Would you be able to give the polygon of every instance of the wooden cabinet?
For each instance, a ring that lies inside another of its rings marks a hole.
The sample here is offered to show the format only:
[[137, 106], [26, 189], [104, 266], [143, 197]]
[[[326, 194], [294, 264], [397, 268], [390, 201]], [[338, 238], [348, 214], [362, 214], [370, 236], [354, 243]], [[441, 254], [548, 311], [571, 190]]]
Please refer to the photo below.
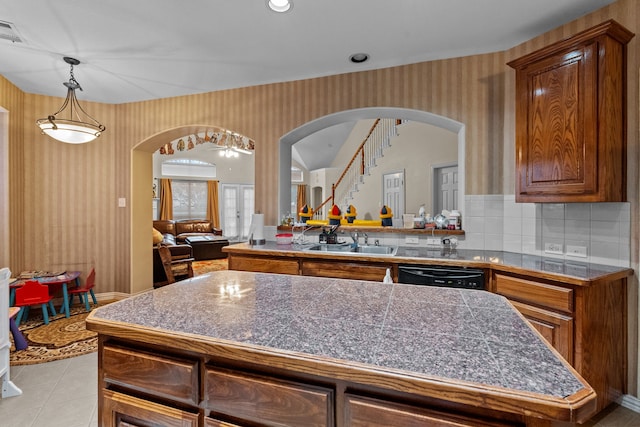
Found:
[[133, 396], [109, 390], [102, 390], [100, 425], [114, 427], [147, 427], [151, 425], [155, 426], [176, 427], [198, 427], [200, 423], [198, 414], [189, 412], [169, 406], [150, 401]]
[[559, 352], [562, 357], [570, 363], [573, 363], [573, 319], [571, 316], [559, 313], [533, 306], [512, 301], [512, 303], [524, 316], [541, 335]]
[[250, 365], [232, 358], [234, 350], [226, 349], [221, 357], [213, 347], [194, 346], [200, 351], [172, 349], [157, 346], [149, 347], [143, 342], [130, 341], [135, 335], [128, 335], [130, 346], [119, 339], [112, 345], [110, 337], [101, 335], [99, 349], [99, 425], [116, 427], [235, 427], [264, 426], [353, 427], [375, 426], [414, 427], [427, 425], [469, 427], [552, 426], [554, 421], [537, 418], [541, 414], [528, 416], [507, 410], [511, 396], [498, 393], [490, 399], [494, 405], [493, 410], [477, 403], [485, 399], [473, 394], [454, 392], [455, 401], [448, 401], [446, 391], [435, 393], [433, 397], [423, 396], [415, 391], [423, 391], [423, 386], [414, 384], [405, 391], [385, 391], [386, 380], [377, 380], [373, 371], [368, 369], [355, 374], [339, 369], [349, 379], [337, 379], [333, 368], [321, 368], [314, 360], [304, 374], [284, 363], [272, 363], [256, 354]]
[[375, 426], [414, 427], [430, 426], [447, 427], [501, 427], [512, 425], [502, 421], [475, 418], [471, 418], [460, 414], [448, 413], [375, 399], [347, 394], [345, 400], [344, 425], [352, 427], [371, 427]]
[[229, 254], [228, 261], [229, 269], [242, 271], [265, 272], [298, 275], [300, 270], [299, 266], [299, 262], [297, 258], [274, 257], [264, 256], [244, 256], [232, 254]]
[[574, 350], [573, 337], [574, 293], [573, 289], [523, 278], [495, 273], [494, 278], [494, 289], [496, 293], [503, 295], [510, 299], [514, 305], [532, 325], [569, 363], [573, 363], [573, 354]]
[[301, 260], [302, 264], [302, 275], [322, 277], [339, 278], [345, 279], [360, 280], [383, 281], [387, 268], [393, 272], [393, 264], [379, 263], [338, 262], [331, 260], [322, 261], [316, 260]]
[[508, 63], [516, 70], [516, 202], [620, 202], [626, 199], [626, 44], [634, 35], [614, 21], [608, 21], [569, 38]]
[[549, 343], [582, 375], [598, 394], [598, 411], [617, 400], [625, 391], [626, 377], [626, 279], [618, 279], [587, 286], [576, 286], [553, 280], [530, 277], [520, 274], [505, 273], [493, 270], [491, 290], [508, 298], [514, 306]]
[[302, 425], [310, 427], [322, 427], [333, 426], [334, 410], [333, 406], [334, 394], [332, 389], [295, 382], [287, 381], [260, 375], [253, 375], [245, 372], [208, 366], [205, 371], [204, 390], [205, 401], [204, 405], [207, 410], [248, 421], [257, 422], [269, 425]]

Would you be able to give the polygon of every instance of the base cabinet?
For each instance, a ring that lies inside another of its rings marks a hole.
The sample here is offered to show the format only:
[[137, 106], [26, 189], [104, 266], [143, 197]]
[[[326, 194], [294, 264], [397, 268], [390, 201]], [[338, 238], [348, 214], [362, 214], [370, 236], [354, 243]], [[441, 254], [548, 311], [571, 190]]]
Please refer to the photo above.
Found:
[[228, 266], [230, 270], [246, 271], [272, 273], [298, 275], [300, 270], [298, 258], [293, 258], [250, 256], [245, 256], [231, 255], [228, 256]]
[[577, 286], [547, 279], [538, 279], [522, 275], [494, 272], [491, 285], [492, 291], [508, 298], [514, 306], [530, 323], [576, 370], [593, 388], [598, 396], [598, 411], [620, 398], [626, 390], [626, 339], [627, 335], [626, 310], [626, 279], [611, 280], [591, 286]]
[[311, 276], [336, 278], [356, 280], [361, 280], [382, 281], [388, 268], [393, 273], [393, 264], [388, 264], [378, 263], [374, 264], [370, 263], [342, 262], [338, 263], [330, 261], [302, 260], [302, 275]]
[[511, 301], [514, 306], [549, 343], [559, 352], [562, 357], [570, 363], [573, 363], [573, 318], [570, 316], [526, 304], [523, 304], [515, 301]]
[[574, 349], [573, 340], [574, 290], [570, 287], [536, 281], [525, 277], [518, 277], [502, 274], [494, 274], [494, 291], [508, 298], [520, 312], [563, 357], [568, 363], [573, 363], [573, 355]]
[[[274, 367], [258, 359], [250, 365], [245, 362], [238, 364], [231, 358], [217, 358], [208, 354], [154, 346], [147, 348], [145, 343], [131, 342], [131, 346], [103, 335], [99, 339], [99, 425], [106, 427], [243, 427], [270, 426], [339, 427], [380, 427], [455, 426], [460, 427], [551, 426], [554, 422], [495, 409], [491, 410], [478, 406], [476, 397], [470, 396], [468, 400], [448, 401], [445, 394], [436, 398], [367, 386], [368, 374], [362, 374], [364, 381], [346, 381], [323, 375], [290, 371], [284, 366]], [[117, 365], [129, 365], [116, 369]]]
[[375, 399], [352, 395], [346, 395], [345, 402], [344, 425], [352, 427], [390, 426], [399, 427], [418, 427], [429, 426], [448, 427], [503, 427], [513, 425], [496, 420], [485, 420], [467, 417], [463, 415], [453, 414], [395, 403], [385, 402]]
[[278, 379], [260, 375], [255, 375], [236, 370], [207, 367], [205, 371], [204, 387], [205, 409], [250, 421], [264, 423], [268, 425], [303, 425], [309, 427], [325, 427], [333, 425], [333, 409], [334, 394], [332, 389]]
[[200, 420], [200, 416], [196, 413], [192, 413], [179, 409], [125, 394], [108, 390], [103, 390], [102, 395], [100, 425], [106, 427], [146, 427], [153, 426], [176, 427], [197, 427], [201, 425]]

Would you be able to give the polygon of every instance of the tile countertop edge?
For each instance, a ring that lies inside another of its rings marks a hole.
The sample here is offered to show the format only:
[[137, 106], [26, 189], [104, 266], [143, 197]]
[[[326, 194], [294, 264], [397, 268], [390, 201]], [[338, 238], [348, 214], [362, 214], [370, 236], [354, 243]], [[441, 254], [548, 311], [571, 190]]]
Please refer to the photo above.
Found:
[[321, 356], [289, 351], [186, 333], [172, 331], [99, 318], [93, 310], [86, 319], [87, 329], [103, 335], [127, 341], [139, 342], [181, 352], [187, 351], [217, 358], [247, 363], [267, 368], [278, 368], [302, 374], [322, 376], [345, 381], [351, 381], [370, 386], [465, 404], [471, 404], [488, 409], [501, 410], [532, 417], [579, 423], [589, 420], [596, 410], [596, 393], [571, 367], [566, 365], [585, 387], [571, 395], [562, 398], [548, 395], [422, 374], [414, 372]]
[[[223, 252], [234, 254], [255, 254], [293, 258], [332, 259], [377, 262], [397, 264], [410, 264], [414, 263], [438, 265], [452, 265], [492, 269], [492, 270], [526, 275], [550, 280], [563, 281], [568, 284], [580, 286], [591, 286], [606, 282], [627, 278], [635, 274], [632, 268], [583, 263], [552, 258], [505, 252], [487, 251], [469, 251], [478, 254], [478, 259], [457, 259], [420, 256], [405, 256], [401, 255], [391, 256], [361, 255], [304, 251], [295, 245], [278, 245], [273, 242], [268, 242], [263, 246], [252, 246], [247, 243], [239, 243], [223, 247]], [[590, 272], [594, 270], [599, 272], [587, 277], [519, 265], [505, 260], [505, 254], [516, 257], [527, 257], [547, 263], [576, 267], [576, 269], [585, 269]]]

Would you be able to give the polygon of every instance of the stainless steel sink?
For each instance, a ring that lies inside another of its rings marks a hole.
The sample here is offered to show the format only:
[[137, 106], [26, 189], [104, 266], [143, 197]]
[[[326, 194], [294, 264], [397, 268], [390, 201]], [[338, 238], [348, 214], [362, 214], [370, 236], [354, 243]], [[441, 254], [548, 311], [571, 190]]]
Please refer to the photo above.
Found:
[[349, 244], [343, 243], [345, 244], [317, 244], [309, 247], [305, 250], [315, 251], [330, 252], [350, 252], [353, 248]]
[[361, 254], [382, 255], [395, 256], [398, 250], [397, 246], [387, 246], [361, 245], [354, 247], [349, 244], [345, 243], [343, 244], [316, 244], [305, 249], [305, 250], [310, 251], [329, 252], [351, 254]]
[[397, 246], [383, 246], [367, 245], [365, 246], [358, 246], [351, 251], [353, 252], [363, 254], [391, 255], [392, 256], [396, 255], [398, 248]]

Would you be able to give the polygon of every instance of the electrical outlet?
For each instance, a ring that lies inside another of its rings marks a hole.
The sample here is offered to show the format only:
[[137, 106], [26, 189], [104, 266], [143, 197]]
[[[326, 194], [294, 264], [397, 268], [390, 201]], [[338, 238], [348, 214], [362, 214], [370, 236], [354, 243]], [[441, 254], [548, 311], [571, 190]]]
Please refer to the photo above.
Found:
[[442, 242], [440, 238], [427, 238], [427, 245], [434, 246], [441, 246], [442, 244]]
[[574, 245], [567, 245], [567, 249], [566, 252], [568, 256], [580, 257], [585, 258], [587, 257], [587, 247]]
[[406, 236], [405, 239], [405, 244], [414, 245], [418, 245], [419, 243], [419, 237], [414, 237]]
[[562, 255], [563, 253], [563, 245], [560, 243], [552, 243], [549, 242], [545, 243], [545, 253]]

